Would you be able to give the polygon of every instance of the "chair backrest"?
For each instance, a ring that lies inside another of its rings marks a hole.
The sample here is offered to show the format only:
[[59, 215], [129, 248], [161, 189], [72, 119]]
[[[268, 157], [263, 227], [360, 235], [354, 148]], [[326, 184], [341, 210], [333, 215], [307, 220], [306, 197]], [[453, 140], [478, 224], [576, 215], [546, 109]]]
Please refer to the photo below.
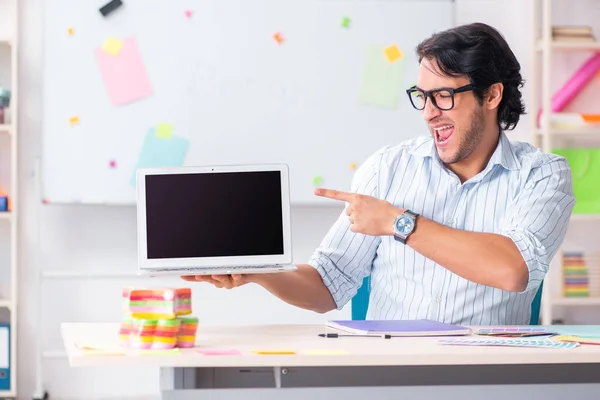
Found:
[[[352, 320], [364, 320], [366, 317], [370, 295], [371, 277], [368, 276], [363, 279], [363, 283], [352, 300]], [[541, 304], [541, 299], [543, 286], [543, 282], [542, 282], [533, 300], [531, 308], [531, 312], [530, 325], [539, 325], [539, 319]]]

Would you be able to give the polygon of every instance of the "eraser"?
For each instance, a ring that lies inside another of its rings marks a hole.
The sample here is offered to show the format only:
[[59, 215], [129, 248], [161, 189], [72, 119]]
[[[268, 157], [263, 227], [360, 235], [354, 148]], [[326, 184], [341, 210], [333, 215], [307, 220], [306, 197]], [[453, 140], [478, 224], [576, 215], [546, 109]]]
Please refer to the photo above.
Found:
[[101, 14], [105, 17], [118, 8], [123, 5], [122, 1], [120, 0], [113, 0], [108, 3], [102, 7], [99, 10]]

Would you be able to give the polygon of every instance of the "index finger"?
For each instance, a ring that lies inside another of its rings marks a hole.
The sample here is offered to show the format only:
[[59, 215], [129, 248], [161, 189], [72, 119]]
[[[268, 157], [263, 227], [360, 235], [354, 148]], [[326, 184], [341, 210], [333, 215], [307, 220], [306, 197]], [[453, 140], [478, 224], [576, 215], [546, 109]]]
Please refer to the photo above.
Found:
[[346, 192], [330, 189], [319, 188], [314, 190], [317, 196], [325, 197], [338, 200], [350, 202], [355, 195], [352, 193]]

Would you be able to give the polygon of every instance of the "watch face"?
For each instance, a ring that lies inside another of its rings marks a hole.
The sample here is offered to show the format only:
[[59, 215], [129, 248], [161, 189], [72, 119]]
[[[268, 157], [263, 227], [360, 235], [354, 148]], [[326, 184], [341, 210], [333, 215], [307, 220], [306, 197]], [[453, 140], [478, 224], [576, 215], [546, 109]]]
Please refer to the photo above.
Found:
[[400, 234], [405, 235], [411, 233], [414, 227], [414, 223], [412, 219], [406, 216], [402, 216], [398, 218], [396, 225], [397, 230]]

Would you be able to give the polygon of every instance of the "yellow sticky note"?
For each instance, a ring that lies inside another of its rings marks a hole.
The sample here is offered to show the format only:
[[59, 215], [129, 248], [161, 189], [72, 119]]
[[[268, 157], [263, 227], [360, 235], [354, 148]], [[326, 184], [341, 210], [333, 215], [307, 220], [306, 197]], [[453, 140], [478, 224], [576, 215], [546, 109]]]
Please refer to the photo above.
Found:
[[68, 31], [68, 33], [71, 37], [74, 33], [74, 32], [73, 28], [69, 28]]
[[69, 121], [71, 125], [74, 125], [79, 124], [80, 121], [78, 116], [73, 116], [69, 118]]
[[308, 355], [345, 355], [350, 354], [348, 351], [339, 349], [315, 349], [311, 350], [306, 350], [304, 353]]
[[355, 170], [357, 167], [356, 163], [350, 163], [349, 167], [351, 170]]
[[388, 47], [384, 50], [385, 55], [389, 62], [394, 62], [401, 58], [402, 57], [402, 53], [397, 46], [395, 44]]
[[173, 129], [172, 124], [164, 123], [159, 123], [157, 127], [156, 133], [156, 137], [158, 137], [164, 139], [171, 139]]
[[283, 355], [296, 354], [296, 352], [292, 350], [288, 349], [266, 349], [264, 350], [254, 350], [253, 353], [261, 355]]
[[114, 56], [118, 55], [120, 51], [123, 46], [123, 42], [120, 40], [114, 37], [110, 37], [103, 43], [102, 48], [102, 50], [107, 53]]

